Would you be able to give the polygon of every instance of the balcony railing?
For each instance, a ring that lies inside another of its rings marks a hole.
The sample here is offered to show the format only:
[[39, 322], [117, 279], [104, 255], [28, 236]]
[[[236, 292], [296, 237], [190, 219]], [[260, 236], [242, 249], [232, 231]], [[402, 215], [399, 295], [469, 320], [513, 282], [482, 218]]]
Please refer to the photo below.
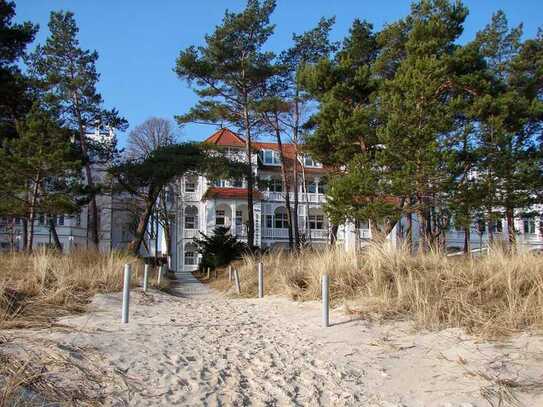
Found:
[[[266, 239], [278, 239], [282, 240], [284, 239], [288, 239], [288, 229], [284, 228], [265, 228], [262, 232], [262, 237]], [[329, 234], [328, 230], [324, 229], [315, 229], [307, 230], [301, 229], [300, 233], [305, 235], [307, 239], [318, 240], [327, 240]]]
[[192, 239], [199, 236], [199, 230], [197, 229], [184, 229], [183, 232], [183, 238], [188, 239]]
[[[323, 194], [313, 193], [298, 193], [298, 199], [300, 203], [308, 202], [313, 203], [324, 203], [327, 197]], [[264, 191], [263, 194], [265, 200], [272, 201], [281, 201], [281, 202], [285, 201], [285, 192], [280, 192]], [[290, 191], [289, 197], [292, 202], [294, 199], [294, 193]]]

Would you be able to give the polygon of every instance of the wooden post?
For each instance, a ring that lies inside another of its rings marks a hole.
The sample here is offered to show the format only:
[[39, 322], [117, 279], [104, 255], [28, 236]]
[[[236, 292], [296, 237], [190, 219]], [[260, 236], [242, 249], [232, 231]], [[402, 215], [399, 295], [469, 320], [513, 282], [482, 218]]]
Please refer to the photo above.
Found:
[[122, 312], [122, 323], [126, 324], [129, 320], [129, 304], [130, 288], [131, 272], [131, 268], [130, 264], [125, 264], [124, 269], [124, 280], [123, 289]]
[[263, 299], [264, 295], [264, 280], [263, 263], [259, 261], [258, 266], [258, 297]]
[[234, 277], [237, 294], [240, 295], [241, 291], [240, 286], [240, 280], [239, 273], [237, 269], [234, 269]]
[[324, 274], [322, 277], [322, 322], [324, 327], [329, 327], [329, 278], [328, 274]]
[[218, 271], [216, 267], [214, 270], [214, 276], [216, 280], [218, 277]]
[[144, 266], [143, 286], [143, 291], [146, 292], [148, 288], [148, 278], [149, 266], [150, 265], [146, 264]]
[[211, 279], [210, 278], [210, 269], [208, 266], [207, 271], [207, 280]]
[[233, 278], [232, 271], [232, 266], [229, 266], [228, 270], [228, 274], [229, 282], [232, 282], [232, 276]]

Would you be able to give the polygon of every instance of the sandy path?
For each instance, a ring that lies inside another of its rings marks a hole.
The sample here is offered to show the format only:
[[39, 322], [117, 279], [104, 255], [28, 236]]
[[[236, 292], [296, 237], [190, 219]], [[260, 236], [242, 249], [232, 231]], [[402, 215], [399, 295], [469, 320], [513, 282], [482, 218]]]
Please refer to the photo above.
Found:
[[[120, 295], [98, 295], [92, 305], [97, 311], [62, 321], [76, 328], [73, 332], [41, 332], [42, 337], [76, 348], [94, 348], [100, 355], [103, 368], [123, 372], [130, 383], [129, 389], [117, 394], [111, 404], [147, 405], [326, 406], [429, 406], [460, 407], [489, 405], [485, 399], [498, 400], [500, 391], [505, 391], [494, 378], [513, 378], [519, 383], [543, 379], [543, 343], [540, 337], [521, 336], [504, 345], [478, 342], [453, 329], [436, 333], [413, 334], [409, 323], [371, 324], [365, 321], [351, 321], [339, 312], [332, 313], [333, 327], [321, 329], [319, 304], [311, 303], [300, 304], [277, 298], [242, 300], [228, 299], [211, 291], [188, 275], [183, 275], [174, 296], [153, 292], [147, 296], [139, 291], [133, 292], [130, 323], [125, 327], [120, 324]], [[521, 406], [543, 405], [543, 397], [532, 389], [515, 390]]]

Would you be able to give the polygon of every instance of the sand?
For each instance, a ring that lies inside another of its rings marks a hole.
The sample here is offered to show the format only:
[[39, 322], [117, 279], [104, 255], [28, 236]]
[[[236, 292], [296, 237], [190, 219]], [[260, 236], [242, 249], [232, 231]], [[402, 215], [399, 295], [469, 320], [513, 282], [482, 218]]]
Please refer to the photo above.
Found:
[[86, 391], [107, 405], [162, 406], [247, 406], [429, 406], [458, 407], [500, 405], [543, 406], [543, 337], [526, 333], [498, 342], [480, 341], [455, 328], [437, 332], [415, 331], [411, 322], [388, 322], [382, 324], [354, 319], [340, 310], [331, 312], [332, 327], [320, 327], [320, 307], [318, 303], [296, 303], [283, 298], [247, 299], [230, 299], [208, 289], [187, 275], [173, 295], [152, 291], [145, 295], [140, 289], [132, 292], [129, 325], [120, 324], [121, 294], [97, 295], [86, 314], [65, 318], [60, 322], [69, 328], [35, 331], [3, 331], [2, 351], [23, 354], [27, 352], [62, 352], [63, 358], [72, 359], [80, 368], [53, 368], [54, 379], [68, 388], [86, 379], [81, 371], [92, 371], [98, 377]]

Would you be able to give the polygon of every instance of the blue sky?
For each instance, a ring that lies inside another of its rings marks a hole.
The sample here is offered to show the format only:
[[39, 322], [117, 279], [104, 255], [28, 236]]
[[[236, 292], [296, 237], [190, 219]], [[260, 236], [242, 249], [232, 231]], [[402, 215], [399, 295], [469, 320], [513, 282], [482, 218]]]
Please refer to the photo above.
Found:
[[[202, 44], [205, 34], [211, 32], [216, 25], [220, 23], [225, 9], [240, 10], [245, 5], [245, 0], [61, 0], [16, 0], [17, 21], [29, 20], [41, 26], [36, 41], [42, 43], [48, 35], [47, 24], [51, 10], [70, 10], [74, 12], [80, 31], [80, 41], [83, 48], [97, 50], [100, 56], [97, 67], [101, 75], [99, 89], [103, 96], [107, 107], [116, 107], [128, 120], [131, 128], [152, 116], [173, 119], [174, 115], [186, 112], [197, 100], [191, 89], [177, 78], [173, 70], [178, 52], [188, 46]], [[388, 22], [392, 22], [408, 13], [410, 0], [277, 0], [277, 7], [272, 19], [276, 26], [276, 31], [269, 43], [270, 50], [279, 51], [289, 46], [293, 31], [299, 33], [313, 27], [321, 17], [336, 16], [336, 24], [332, 34], [332, 40], [342, 39], [346, 34], [354, 18], [368, 19], [377, 28]], [[543, 8], [539, 0], [471, 0], [464, 2], [470, 9], [462, 41], [470, 40], [490, 19], [493, 12], [500, 8], [506, 11], [511, 26], [524, 22], [525, 36], [534, 36], [539, 26], [543, 25]], [[201, 140], [215, 129], [205, 126], [190, 125], [180, 131], [181, 140]], [[125, 136], [120, 133], [119, 138], [122, 146]]]

